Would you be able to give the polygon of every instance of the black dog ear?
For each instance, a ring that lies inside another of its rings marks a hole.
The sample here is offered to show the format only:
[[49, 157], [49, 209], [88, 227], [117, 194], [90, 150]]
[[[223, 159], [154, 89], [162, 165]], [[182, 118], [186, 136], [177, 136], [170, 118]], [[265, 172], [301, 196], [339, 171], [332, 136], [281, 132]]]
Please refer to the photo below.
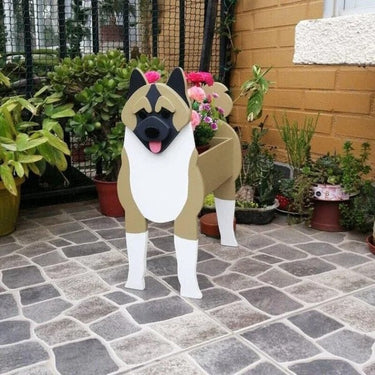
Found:
[[172, 72], [168, 80], [167, 85], [179, 94], [180, 97], [185, 101], [188, 106], [190, 106], [190, 103], [186, 95], [186, 81], [185, 79], [183, 70], [180, 68], [175, 68]]
[[137, 68], [135, 68], [132, 73], [130, 79], [129, 89], [128, 94], [128, 98], [136, 91], [141, 87], [147, 84], [148, 83], [141, 70]]

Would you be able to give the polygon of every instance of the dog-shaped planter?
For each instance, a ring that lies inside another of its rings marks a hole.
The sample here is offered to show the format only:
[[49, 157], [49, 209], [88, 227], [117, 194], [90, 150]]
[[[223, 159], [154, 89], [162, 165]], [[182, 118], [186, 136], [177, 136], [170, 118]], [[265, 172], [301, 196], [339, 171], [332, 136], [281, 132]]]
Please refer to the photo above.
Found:
[[145, 288], [146, 255], [148, 239], [147, 220], [159, 223], [174, 221], [174, 240], [178, 269], [178, 277], [181, 287], [180, 293], [183, 297], [202, 298], [197, 280], [196, 269], [198, 250], [198, 239], [197, 216], [202, 206], [206, 194], [214, 191], [216, 208], [222, 244], [228, 246], [237, 246], [233, 228], [235, 184], [241, 165], [241, 153], [239, 140], [235, 132], [228, 124], [221, 122], [211, 145], [210, 150], [198, 156], [195, 146], [193, 131], [191, 124], [191, 105], [187, 95], [185, 78], [182, 69], [176, 68], [171, 74], [167, 84], [157, 83], [149, 84], [140, 70], [135, 69], [131, 75], [128, 99], [122, 112], [122, 120], [126, 126], [121, 168], [118, 180], [118, 193], [120, 201], [126, 212], [126, 235], [129, 269], [126, 287], [141, 290]]

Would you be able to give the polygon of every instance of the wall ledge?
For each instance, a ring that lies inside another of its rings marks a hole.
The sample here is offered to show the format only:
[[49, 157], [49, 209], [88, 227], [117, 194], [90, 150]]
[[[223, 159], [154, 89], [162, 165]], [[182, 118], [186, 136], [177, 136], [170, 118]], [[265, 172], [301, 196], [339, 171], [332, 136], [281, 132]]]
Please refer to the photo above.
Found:
[[297, 24], [295, 32], [295, 51], [293, 61], [296, 64], [332, 64], [334, 65], [343, 64], [368, 66], [375, 65], [375, 14], [365, 14], [361, 15], [352, 15], [328, 18], [309, 20], [303, 20]]

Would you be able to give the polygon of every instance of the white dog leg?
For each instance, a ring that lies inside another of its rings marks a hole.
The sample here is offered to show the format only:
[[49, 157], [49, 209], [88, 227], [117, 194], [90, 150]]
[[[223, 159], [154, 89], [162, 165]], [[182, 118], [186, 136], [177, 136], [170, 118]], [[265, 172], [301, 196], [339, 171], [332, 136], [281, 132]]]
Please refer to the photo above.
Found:
[[226, 200], [220, 199], [215, 197], [215, 204], [218, 222], [219, 230], [220, 232], [221, 244], [225, 246], [238, 246], [237, 240], [236, 240], [233, 226], [233, 222], [235, 205], [235, 200]]
[[190, 240], [181, 238], [175, 235], [174, 240], [176, 252], [178, 272], [178, 277], [181, 287], [180, 292], [181, 296], [199, 299], [203, 297], [198, 284], [196, 271], [198, 252], [198, 240]]
[[129, 264], [128, 278], [125, 286], [126, 288], [137, 289], [141, 290], [145, 289], [145, 279], [144, 281], [146, 266], [147, 245], [148, 241], [148, 231], [141, 233], [126, 233], [127, 252], [128, 256]]

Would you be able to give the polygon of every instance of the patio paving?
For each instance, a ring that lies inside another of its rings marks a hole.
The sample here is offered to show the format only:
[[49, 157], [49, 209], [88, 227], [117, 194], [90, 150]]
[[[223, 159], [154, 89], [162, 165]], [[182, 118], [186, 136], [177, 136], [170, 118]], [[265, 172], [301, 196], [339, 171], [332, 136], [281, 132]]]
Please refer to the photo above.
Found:
[[156, 375], [225, 374], [269, 375], [291, 374], [302, 375], [375, 375], [375, 256], [368, 251], [362, 235], [353, 232], [333, 233], [320, 232], [301, 225], [288, 226], [285, 216], [278, 216], [271, 224], [263, 226], [237, 225], [238, 248], [222, 247], [216, 239], [201, 236], [198, 266], [199, 281], [203, 294], [202, 300], [182, 298], [179, 294], [171, 224], [158, 225], [150, 223], [146, 291], [125, 289], [127, 269], [126, 245], [123, 228], [125, 220], [102, 216], [98, 211], [96, 200], [22, 210], [17, 231], [0, 239], [0, 374], [21, 375], [60, 375], [152, 374]]

